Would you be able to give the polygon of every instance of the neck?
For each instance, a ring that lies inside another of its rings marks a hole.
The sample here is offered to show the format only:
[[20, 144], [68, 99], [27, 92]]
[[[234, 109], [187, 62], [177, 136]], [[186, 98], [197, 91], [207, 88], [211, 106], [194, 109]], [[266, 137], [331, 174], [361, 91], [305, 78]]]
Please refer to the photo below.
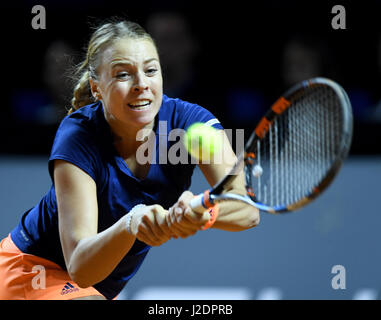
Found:
[[[148, 124], [144, 126], [135, 126], [127, 125], [113, 121], [108, 121], [112, 132], [114, 145], [119, 154], [125, 159], [135, 156], [138, 147], [144, 143], [150, 132], [150, 130], [138, 132], [143, 129], [152, 129], [154, 126], [154, 122]], [[139, 132], [139, 137], [137, 136]]]

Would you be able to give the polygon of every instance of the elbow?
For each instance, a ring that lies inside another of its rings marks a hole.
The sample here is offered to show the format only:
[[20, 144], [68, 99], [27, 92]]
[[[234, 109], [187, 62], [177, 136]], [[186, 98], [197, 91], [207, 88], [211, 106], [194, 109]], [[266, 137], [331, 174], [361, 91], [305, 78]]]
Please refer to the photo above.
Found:
[[84, 277], [78, 276], [74, 274], [69, 274], [71, 279], [75, 282], [78, 286], [79, 287], [83, 289], [88, 288], [94, 285], [96, 283], [93, 283]]
[[246, 230], [255, 227], [259, 224], [260, 220], [260, 216], [259, 211], [257, 208], [250, 206], [240, 207], [240, 210], [236, 211], [229, 215], [225, 215], [216, 221], [213, 227], [219, 229], [233, 232], [237, 232]]
[[257, 208], [251, 207], [248, 210], [245, 221], [245, 229], [249, 229], [258, 226], [260, 222], [260, 216], [259, 211]]
[[96, 283], [90, 280], [87, 274], [87, 277], [86, 274], [84, 272], [80, 272], [80, 270], [76, 270], [72, 268], [68, 268], [68, 273], [73, 282], [75, 282], [78, 286], [79, 287], [83, 289], [93, 286]]
[[260, 221], [260, 214], [258, 209], [256, 207], [252, 212], [251, 217], [252, 227], [257, 227], [255, 226], [259, 225]]
[[79, 288], [85, 289], [91, 287], [93, 284], [89, 282], [84, 279], [79, 278], [75, 280], [73, 278], [73, 281], [77, 284]]
[[250, 206], [250, 207], [245, 208], [244, 211], [240, 211], [240, 218], [236, 220], [235, 221], [234, 226], [231, 225], [229, 230], [232, 231], [242, 231], [250, 229], [255, 227], [259, 224], [260, 220], [260, 215], [258, 209]]

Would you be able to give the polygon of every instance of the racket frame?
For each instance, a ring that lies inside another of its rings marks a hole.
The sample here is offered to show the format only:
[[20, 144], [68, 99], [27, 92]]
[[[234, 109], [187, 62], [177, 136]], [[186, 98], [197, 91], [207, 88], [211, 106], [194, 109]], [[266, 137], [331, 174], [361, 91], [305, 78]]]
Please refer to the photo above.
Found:
[[[335, 82], [329, 79], [321, 77], [315, 78], [303, 81], [295, 85], [288, 90], [273, 104], [271, 108], [259, 122], [256, 128], [247, 141], [244, 150], [240, 155], [229, 173], [207, 192], [196, 197], [191, 203], [193, 210], [200, 212], [214, 205], [219, 202], [228, 201], [237, 201], [246, 203], [255, 207], [262, 211], [274, 214], [289, 212], [294, 211], [304, 206], [312, 201], [328, 187], [336, 176], [349, 152], [352, 138], [353, 124], [353, 119], [351, 105], [349, 98], [343, 88]], [[337, 155], [330, 168], [320, 182], [314, 187], [312, 191], [293, 204], [280, 206], [269, 206], [259, 202], [256, 197], [253, 191], [246, 183], [247, 195], [243, 196], [229, 193], [222, 194], [225, 187], [231, 183], [236, 177], [244, 164], [247, 167], [253, 164], [255, 156], [255, 151], [256, 142], [266, 136], [270, 127], [274, 120], [282, 114], [292, 104], [291, 102], [304, 92], [304, 90], [310, 87], [323, 85], [330, 87], [335, 93], [340, 102], [343, 107], [342, 138], [339, 146]], [[209, 197], [206, 200], [205, 196]]]

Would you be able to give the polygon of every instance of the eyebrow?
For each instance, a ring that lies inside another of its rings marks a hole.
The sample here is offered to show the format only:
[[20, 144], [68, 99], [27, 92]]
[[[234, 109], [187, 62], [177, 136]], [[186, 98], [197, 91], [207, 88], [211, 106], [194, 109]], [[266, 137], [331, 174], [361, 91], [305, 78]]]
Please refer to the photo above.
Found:
[[[125, 59], [121, 60], [119, 59], [117, 59], [110, 62], [112, 68], [113, 68], [117, 66], [129, 65], [133, 65], [134, 64], [130, 61]], [[156, 58], [151, 58], [146, 60], [142, 63], [146, 64], [151, 63], [149, 62], [155, 61], [159, 62], [160, 61]]]

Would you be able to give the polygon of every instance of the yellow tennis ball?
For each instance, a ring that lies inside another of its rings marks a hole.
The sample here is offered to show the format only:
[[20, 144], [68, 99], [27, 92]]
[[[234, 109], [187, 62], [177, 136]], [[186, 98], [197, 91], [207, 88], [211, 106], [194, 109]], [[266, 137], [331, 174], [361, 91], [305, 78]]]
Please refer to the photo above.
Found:
[[222, 140], [218, 130], [214, 128], [203, 123], [198, 122], [191, 125], [186, 132], [184, 138], [184, 143], [187, 150], [191, 155], [193, 157], [202, 161], [209, 161], [215, 153], [219, 152], [222, 148]]

